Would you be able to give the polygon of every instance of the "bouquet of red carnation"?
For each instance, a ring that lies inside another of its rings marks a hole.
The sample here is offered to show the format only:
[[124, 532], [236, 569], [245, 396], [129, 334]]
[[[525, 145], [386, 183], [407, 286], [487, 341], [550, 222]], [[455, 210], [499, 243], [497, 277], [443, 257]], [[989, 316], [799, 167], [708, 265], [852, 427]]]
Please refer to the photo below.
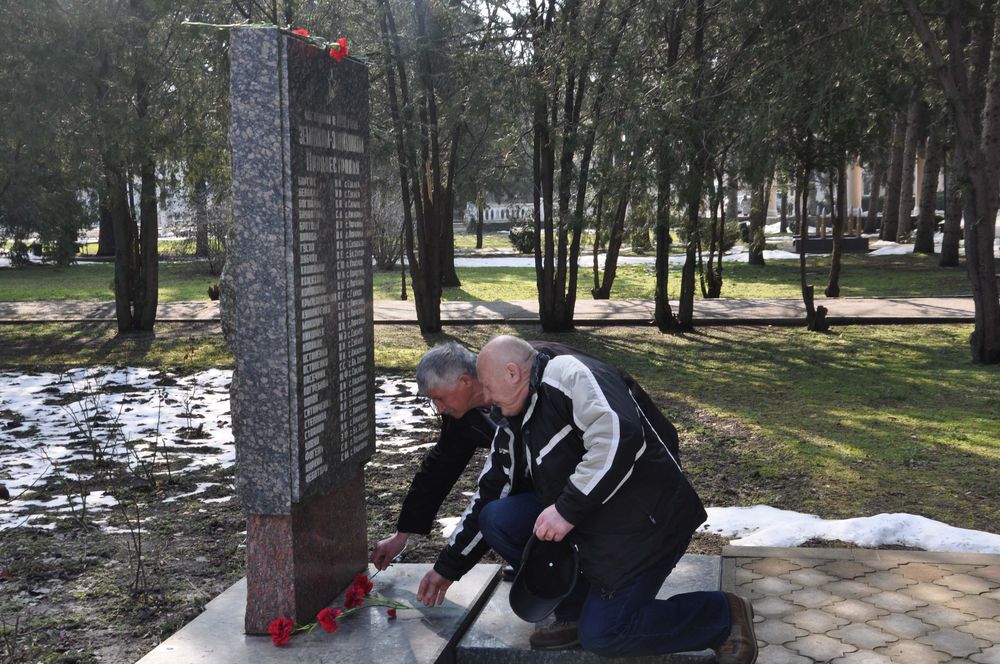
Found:
[[364, 608], [373, 607], [387, 607], [388, 619], [395, 619], [398, 609], [410, 608], [407, 604], [385, 598], [373, 592], [373, 582], [364, 574], [359, 572], [345, 594], [344, 609], [324, 607], [317, 615], [315, 621], [304, 625], [297, 625], [284, 615], [272, 621], [268, 631], [275, 646], [282, 646], [288, 643], [294, 634], [301, 632], [310, 632], [318, 625], [328, 633], [334, 633], [340, 627], [338, 620], [350, 616]]

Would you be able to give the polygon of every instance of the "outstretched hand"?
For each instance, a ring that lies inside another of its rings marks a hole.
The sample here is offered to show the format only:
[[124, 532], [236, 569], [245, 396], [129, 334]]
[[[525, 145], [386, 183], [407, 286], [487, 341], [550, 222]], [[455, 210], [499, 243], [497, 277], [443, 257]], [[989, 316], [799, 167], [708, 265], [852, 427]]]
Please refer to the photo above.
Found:
[[534, 534], [539, 540], [556, 541], [560, 541], [574, 528], [574, 524], [570, 523], [559, 513], [554, 505], [550, 505], [541, 512], [537, 518], [533, 530]]
[[371, 553], [370, 562], [380, 571], [386, 569], [405, 547], [408, 539], [408, 533], [397, 532], [393, 537], [386, 538], [378, 542]]
[[421, 581], [417, 592], [416, 599], [429, 607], [440, 605], [444, 602], [446, 592], [452, 583], [452, 581], [442, 576], [433, 570], [430, 570]]

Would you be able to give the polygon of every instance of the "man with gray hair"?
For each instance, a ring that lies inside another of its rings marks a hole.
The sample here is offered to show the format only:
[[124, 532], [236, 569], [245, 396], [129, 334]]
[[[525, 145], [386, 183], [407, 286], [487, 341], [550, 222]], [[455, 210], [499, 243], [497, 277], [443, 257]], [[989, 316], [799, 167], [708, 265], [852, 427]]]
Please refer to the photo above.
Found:
[[455, 341], [449, 341], [437, 345], [427, 351], [418, 364], [416, 371], [418, 393], [429, 398], [441, 417], [441, 432], [438, 440], [422, 460], [403, 502], [394, 535], [377, 542], [369, 558], [378, 570], [385, 569], [404, 548], [411, 533], [429, 535], [439, 508], [477, 450], [489, 448], [497, 427], [488, 415], [489, 409], [477, 377], [475, 354]]

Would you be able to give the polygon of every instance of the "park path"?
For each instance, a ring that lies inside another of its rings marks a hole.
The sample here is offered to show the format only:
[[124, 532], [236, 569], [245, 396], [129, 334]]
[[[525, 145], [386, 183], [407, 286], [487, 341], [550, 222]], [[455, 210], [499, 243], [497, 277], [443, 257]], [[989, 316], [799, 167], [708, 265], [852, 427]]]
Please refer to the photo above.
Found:
[[[842, 298], [817, 300], [817, 304], [828, 308], [828, 320], [835, 324], [971, 323], [975, 314], [972, 297], [921, 297], [917, 298]], [[694, 325], [801, 325], [805, 319], [805, 307], [800, 299], [700, 299], [694, 302], [693, 319]], [[115, 320], [114, 302], [55, 301], [0, 302], [0, 323], [51, 322], [110, 322]], [[491, 323], [537, 323], [539, 303], [535, 300], [507, 301], [441, 302], [441, 314], [444, 325], [461, 325]], [[654, 304], [652, 300], [577, 300], [574, 319], [578, 325], [646, 325], [653, 320]], [[201, 322], [219, 320], [218, 302], [199, 301], [195, 302], [167, 302], [159, 304], [157, 320], [161, 322]], [[375, 324], [417, 324], [414, 303], [410, 300], [377, 300], [373, 303]], [[676, 313], [677, 302], [671, 304]]]

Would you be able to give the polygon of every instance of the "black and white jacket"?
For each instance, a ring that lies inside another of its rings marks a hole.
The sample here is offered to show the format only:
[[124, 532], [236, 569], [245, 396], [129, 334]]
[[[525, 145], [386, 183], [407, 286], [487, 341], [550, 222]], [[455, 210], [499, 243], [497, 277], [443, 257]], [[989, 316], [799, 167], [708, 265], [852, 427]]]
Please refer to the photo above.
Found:
[[479, 489], [434, 567], [445, 578], [458, 579], [474, 565], [488, 549], [478, 528], [478, 515], [484, 504], [517, 492], [534, 491], [546, 505], [555, 504], [560, 514], [575, 526], [568, 537], [579, 547], [582, 570], [594, 586], [611, 592], [655, 562], [682, 552], [696, 528], [707, 518], [700, 500], [682, 473], [676, 451], [676, 431], [629, 376], [588, 355], [562, 355], [552, 358], [542, 351], [533, 366], [527, 405], [519, 426], [502, 421], [479, 479]]

